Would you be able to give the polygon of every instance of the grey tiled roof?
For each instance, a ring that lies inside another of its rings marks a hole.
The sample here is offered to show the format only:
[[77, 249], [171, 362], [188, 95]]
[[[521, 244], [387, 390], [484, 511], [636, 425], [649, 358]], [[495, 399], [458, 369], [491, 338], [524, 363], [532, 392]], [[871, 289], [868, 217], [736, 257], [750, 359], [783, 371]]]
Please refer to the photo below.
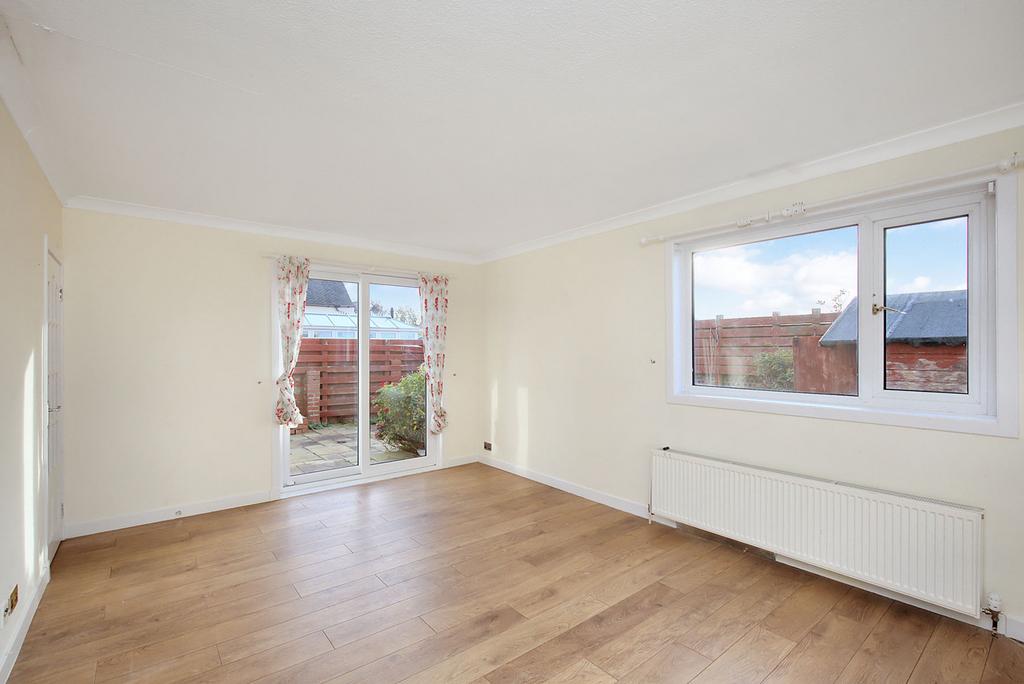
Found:
[[[886, 340], [914, 343], [962, 344], [967, 338], [967, 290], [946, 291], [895, 294], [886, 296], [886, 305], [902, 313], [887, 312], [886, 326]], [[854, 342], [857, 338], [857, 298], [854, 298], [821, 338], [820, 343], [825, 346]]]
[[306, 306], [349, 307], [353, 304], [344, 283], [332, 280], [315, 279], [311, 278], [308, 283], [307, 289]]

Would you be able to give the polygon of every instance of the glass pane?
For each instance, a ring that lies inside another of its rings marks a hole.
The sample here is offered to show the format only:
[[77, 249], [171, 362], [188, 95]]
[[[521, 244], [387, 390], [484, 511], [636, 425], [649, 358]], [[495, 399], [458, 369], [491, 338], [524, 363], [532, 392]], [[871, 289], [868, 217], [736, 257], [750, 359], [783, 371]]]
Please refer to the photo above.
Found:
[[[423, 347], [420, 329], [422, 318], [418, 287], [375, 284], [369, 285], [370, 303], [370, 410], [371, 432], [370, 464], [387, 463], [426, 455], [426, 390], [423, 363]], [[396, 339], [396, 329], [409, 333], [412, 339]]]
[[332, 324], [330, 319], [327, 315], [314, 313], [307, 313], [304, 317], [304, 324], [312, 326], [329, 326]]
[[[294, 376], [297, 402], [306, 421], [292, 432], [290, 439], [290, 473], [292, 477], [324, 473], [326, 478], [335, 470], [359, 465], [358, 409], [359, 353], [357, 335], [358, 321], [358, 283], [311, 278], [307, 292], [307, 309], [305, 320], [319, 326], [310, 337], [304, 332]], [[340, 318], [346, 325], [338, 326], [331, 322], [336, 317], [327, 315], [341, 310], [349, 314]]]
[[964, 394], [968, 392], [968, 217], [961, 216], [891, 228], [885, 231], [885, 359], [885, 389]]
[[707, 251], [693, 254], [693, 381], [694, 385], [840, 395], [857, 395], [857, 226], [850, 226]]

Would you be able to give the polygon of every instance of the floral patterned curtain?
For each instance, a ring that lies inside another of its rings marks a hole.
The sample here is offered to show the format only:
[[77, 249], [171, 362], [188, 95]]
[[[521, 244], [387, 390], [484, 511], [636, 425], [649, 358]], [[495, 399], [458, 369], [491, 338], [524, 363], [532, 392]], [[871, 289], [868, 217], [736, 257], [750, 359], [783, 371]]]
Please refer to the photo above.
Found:
[[446, 332], [446, 322], [448, 306], [448, 277], [443, 275], [419, 274], [419, 292], [423, 305], [423, 325], [424, 359], [429, 398], [433, 411], [430, 429], [435, 434], [441, 433], [447, 425], [447, 416], [443, 405]]
[[302, 317], [305, 309], [306, 295], [309, 278], [310, 264], [309, 259], [289, 256], [282, 256], [277, 259], [278, 302], [282, 358], [284, 371], [276, 382], [278, 394], [275, 410], [277, 422], [290, 428], [299, 426], [304, 420], [296, 403], [292, 374], [297, 363], [301, 339]]

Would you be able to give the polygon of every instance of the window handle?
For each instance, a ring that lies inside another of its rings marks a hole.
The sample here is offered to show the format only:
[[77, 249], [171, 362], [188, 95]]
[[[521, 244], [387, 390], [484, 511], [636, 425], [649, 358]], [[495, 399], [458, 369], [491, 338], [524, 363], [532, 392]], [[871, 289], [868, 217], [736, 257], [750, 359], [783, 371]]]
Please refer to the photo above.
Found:
[[906, 312], [891, 307], [878, 305], [879, 304], [872, 304], [872, 314], [877, 315], [883, 311], [887, 311], [900, 314], [905, 314]]

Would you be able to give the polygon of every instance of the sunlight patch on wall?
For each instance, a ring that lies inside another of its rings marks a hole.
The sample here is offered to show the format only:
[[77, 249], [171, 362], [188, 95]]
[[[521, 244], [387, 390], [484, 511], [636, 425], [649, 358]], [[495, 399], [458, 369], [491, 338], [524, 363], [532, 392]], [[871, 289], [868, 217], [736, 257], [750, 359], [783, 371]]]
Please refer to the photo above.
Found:
[[491, 442], [496, 442], [499, 418], [499, 390], [497, 382], [492, 383], [490, 394], [490, 422], [489, 437]]
[[35, 364], [34, 351], [29, 357], [24, 373], [23, 388], [23, 421], [22, 430], [23, 452], [22, 464], [23, 486], [23, 514], [24, 526], [23, 533], [25, 568], [26, 577], [35, 578], [38, 563], [36, 545], [36, 512], [40, 489], [39, 472], [37, 465], [36, 430], [36, 419], [37, 401], [34, 378]]
[[519, 387], [517, 390], [517, 410], [516, 414], [517, 418], [516, 422], [517, 428], [517, 445], [516, 443], [517, 462], [529, 468], [530, 457], [529, 450], [529, 390], [525, 387]]

